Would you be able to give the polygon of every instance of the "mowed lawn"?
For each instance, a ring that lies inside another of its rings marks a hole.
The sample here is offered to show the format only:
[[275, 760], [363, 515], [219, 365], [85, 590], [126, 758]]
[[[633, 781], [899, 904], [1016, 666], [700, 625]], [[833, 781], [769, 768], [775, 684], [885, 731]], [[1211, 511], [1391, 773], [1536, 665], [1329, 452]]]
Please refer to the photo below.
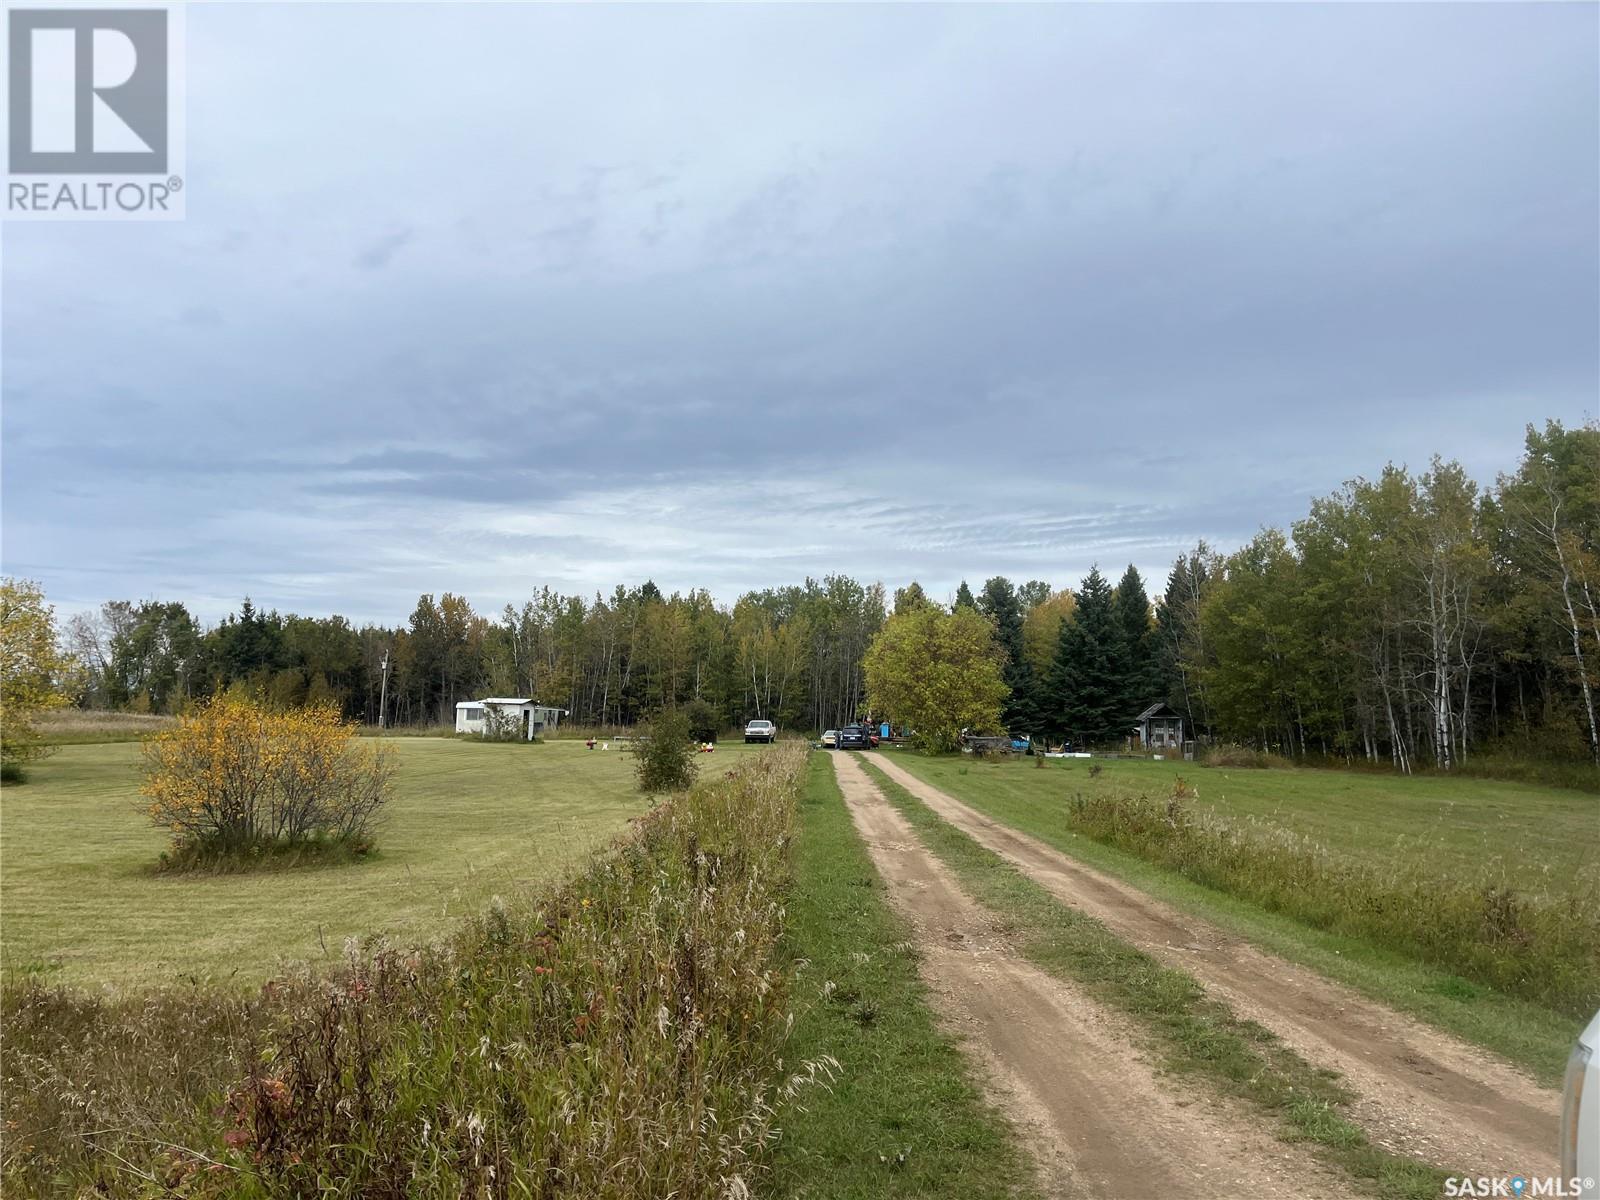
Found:
[[1493, 780], [1314, 769], [1262, 770], [1204, 767], [1197, 763], [1125, 760], [1094, 760], [1101, 772], [1091, 777], [1089, 759], [1046, 760], [1043, 769], [1031, 758], [977, 762], [969, 756], [934, 758], [896, 752], [893, 760], [940, 788], [1004, 820], [1036, 827], [1065, 806], [1073, 794], [1143, 794], [1158, 798], [1171, 797], [1178, 776], [1195, 789], [1194, 806], [1264, 830], [1282, 830], [1309, 839], [1337, 854], [1411, 865], [1425, 857], [1430, 873], [1509, 877], [1524, 891], [1570, 893], [1577, 882], [1600, 887], [1600, 797], [1572, 790]]
[[[380, 932], [407, 941], [428, 940], [491, 899], [562, 871], [622, 829], [649, 804], [634, 788], [632, 759], [622, 752], [587, 751], [581, 742], [511, 745], [428, 738], [392, 738], [398, 759], [394, 799], [377, 837], [379, 854], [364, 863], [235, 875], [167, 876], [151, 871], [167, 840], [139, 810], [139, 744], [68, 745], [34, 767], [29, 783], [0, 792], [0, 967], [11, 981], [25, 972], [46, 980], [84, 985], [161, 983], [193, 976], [258, 983], [289, 961], [338, 957], [348, 937]], [[731, 745], [704, 762], [745, 750]]]

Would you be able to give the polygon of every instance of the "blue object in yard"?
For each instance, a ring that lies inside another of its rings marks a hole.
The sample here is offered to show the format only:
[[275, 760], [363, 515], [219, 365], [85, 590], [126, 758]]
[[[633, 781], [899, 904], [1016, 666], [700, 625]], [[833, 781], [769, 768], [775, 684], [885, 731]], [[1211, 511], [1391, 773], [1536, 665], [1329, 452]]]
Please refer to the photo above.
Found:
[[887, 722], [883, 722], [880, 727], [880, 737], [886, 740], [891, 737], [891, 725]]

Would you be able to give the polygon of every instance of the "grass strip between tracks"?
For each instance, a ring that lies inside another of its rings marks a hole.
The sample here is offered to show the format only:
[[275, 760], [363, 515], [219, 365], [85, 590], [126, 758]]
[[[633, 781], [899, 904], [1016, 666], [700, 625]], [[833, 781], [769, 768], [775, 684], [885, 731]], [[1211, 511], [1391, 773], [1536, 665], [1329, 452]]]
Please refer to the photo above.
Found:
[[813, 753], [802, 792], [793, 858], [794, 886], [787, 903], [787, 950], [798, 961], [791, 1001], [796, 1023], [785, 1052], [797, 1061], [831, 1055], [842, 1068], [828, 1089], [808, 1090], [781, 1118], [783, 1131], [765, 1190], [776, 1196], [845, 1200], [885, 1197], [959, 1196], [969, 1200], [1036, 1197], [1032, 1168], [1000, 1113], [987, 1105], [959, 1049], [937, 1028], [905, 923], [889, 908], [884, 887], [849, 816], [827, 755]]

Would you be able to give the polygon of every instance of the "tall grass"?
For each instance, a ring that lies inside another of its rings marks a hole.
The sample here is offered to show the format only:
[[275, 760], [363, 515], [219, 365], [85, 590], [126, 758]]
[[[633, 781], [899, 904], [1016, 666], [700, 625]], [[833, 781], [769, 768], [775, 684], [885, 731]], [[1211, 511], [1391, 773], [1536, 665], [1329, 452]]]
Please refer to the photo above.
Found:
[[45, 743], [52, 745], [92, 744], [133, 741], [175, 725], [176, 718], [168, 716], [70, 708], [61, 708], [40, 714], [35, 723]]
[[1231, 744], [1206, 748], [1201, 759], [1202, 766], [1220, 768], [1267, 769], [1291, 769], [1295, 764], [1278, 754], [1256, 748]]
[[1489, 864], [1477, 872], [1442, 874], [1420, 852], [1412, 862], [1378, 862], [1338, 854], [1302, 835], [1254, 821], [1236, 822], [1191, 808], [1182, 779], [1168, 800], [1130, 794], [1073, 795], [1065, 816], [1071, 830], [1177, 872], [1189, 879], [1316, 927], [1401, 951], [1456, 974], [1576, 1017], [1590, 1015], [1600, 1003], [1600, 893], [1590, 876], [1552, 887], [1542, 878], [1536, 887]]
[[777, 1129], [774, 1115], [797, 1090], [832, 1073], [832, 1062], [786, 1063], [787, 977], [780, 941], [802, 751], [782, 750], [751, 758], [640, 819], [636, 830], [569, 882], [542, 895], [497, 904], [442, 943], [427, 947], [350, 946], [338, 971], [278, 981], [250, 1000], [199, 990], [121, 1001], [22, 984], [4, 996], [5, 1194], [134, 1195], [172, 1187], [187, 1195], [718, 1197], [749, 1195]]

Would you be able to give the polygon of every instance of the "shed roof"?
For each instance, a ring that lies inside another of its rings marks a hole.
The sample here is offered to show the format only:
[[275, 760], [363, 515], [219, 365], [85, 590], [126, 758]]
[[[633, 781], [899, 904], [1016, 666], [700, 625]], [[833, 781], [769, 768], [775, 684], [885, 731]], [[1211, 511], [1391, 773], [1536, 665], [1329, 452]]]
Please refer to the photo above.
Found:
[[542, 705], [529, 698], [489, 697], [481, 699], [460, 701], [454, 706], [458, 709], [488, 705], [503, 706], [521, 706], [530, 705], [534, 707], [565, 713], [569, 711], [554, 705]]
[[1150, 719], [1160, 717], [1176, 717], [1180, 715], [1163, 702], [1157, 702], [1146, 709], [1137, 716], [1136, 720], [1141, 722]]

